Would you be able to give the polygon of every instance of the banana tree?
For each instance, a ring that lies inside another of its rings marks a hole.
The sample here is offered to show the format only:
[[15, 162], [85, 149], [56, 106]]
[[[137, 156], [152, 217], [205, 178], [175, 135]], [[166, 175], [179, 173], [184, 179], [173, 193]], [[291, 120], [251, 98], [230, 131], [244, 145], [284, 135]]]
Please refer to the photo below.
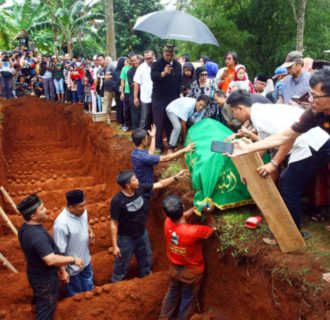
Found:
[[0, 8], [0, 42], [2, 39], [2, 43], [6, 48], [11, 49], [17, 45], [15, 39], [19, 32], [24, 29], [28, 31], [33, 38], [33, 32], [31, 32], [33, 28], [35, 21], [44, 21], [48, 19], [49, 13], [46, 6], [42, 2], [34, 0], [26, 0], [23, 2], [18, 2], [14, 0], [12, 5], [8, 7]]
[[72, 56], [74, 44], [81, 41], [85, 35], [93, 33], [95, 28], [97, 25], [99, 20], [104, 20], [104, 14], [100, 13], [94, 13], [92, 9], [92, 4], [87, 4], [82, 0], [75, 1], [69, 0], [47, 0], [46, 3], [49, 10], [49, 17], [48, 21], [42, 21], [34, 25], [34, 28], [38, 29], [47, 28], [52, 28], [54, 35], [54, 43], [60, 47], [67, 47], [68, 53]]

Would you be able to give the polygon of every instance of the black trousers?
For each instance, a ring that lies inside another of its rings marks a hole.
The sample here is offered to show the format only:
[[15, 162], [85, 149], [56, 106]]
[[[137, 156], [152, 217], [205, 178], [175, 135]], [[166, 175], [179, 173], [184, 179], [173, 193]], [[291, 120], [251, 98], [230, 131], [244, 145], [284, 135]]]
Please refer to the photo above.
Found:
[[124, 123], [124, 109], [123, 102], [120, 98], [120, 92], [116, 91], [115, 93], [116, 109], [116, 121], [121, 125], [125, 124]]
[[301, 227], [302, 205], [302, 197], [304, 189], [309, 181], [317, 171], [317, 170], [330, 161], [330, 139], [317, 151], [311, 149], [312, 155], [311, 157], [295, 162], [289, 164], [287, 168], [281, 173], [279, 181], [280, 192], [284, 201], [286, 204], [299, 230]]
[[165, 133], [168, 141], [170, 140], [170, 136], [173, 128], [171, 123], [167, 116], [166, 112], [166, 108], [171, 101], [163, 101], [155, 99], [153, 99], [152, 102], [152, 109], [153, 121], [156, 126], [157, 131], [156, 134], [156, 148], [162, 150], [163, 150], [163, 130], [165, 130]]
[[52, 320], [53, 316], [57, 303], [59, 295], [59, 291], [60, 283], [56, 274], [46, 278], [36, 278], [28, 275], [29, 282], [32, 288], [33, 292], [32, 305], [35, 305], [36, 313], [36, 320]]
[[131, 117], [130, 98], [130, 94], [125, 93], [124, 96], [123, 107], [124, 105], [124, 125], [128, 127], [129, 128], [131, 128], [132, 124]]

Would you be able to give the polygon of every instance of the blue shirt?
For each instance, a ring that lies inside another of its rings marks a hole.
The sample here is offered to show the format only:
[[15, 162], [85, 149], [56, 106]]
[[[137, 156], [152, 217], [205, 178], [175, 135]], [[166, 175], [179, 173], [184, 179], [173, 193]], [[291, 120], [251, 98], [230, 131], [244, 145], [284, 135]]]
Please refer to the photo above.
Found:
[[295, 79], [290, 75], [289, 75], [283, 80], [282, 95], [282, 96], [284, 100], [284, 104], [288, 104], [289, 101], [292, 97], [297, 96], [299, 97], [306, 93], [306, 92], [310, 90], [310, 86], [309, 82], [311, 75], [309, 72], [303, 71], [300, 76], [296, 79]]
[[160, 155], [153, 155], [148, 153], [148, 151], [139, 149], [134, 149], [131, 154], [131, 159], [134, 171], [134, 172], [140, 183], [154, 183], [154, 173], [153, 166], [158, 164], [160, 160]]

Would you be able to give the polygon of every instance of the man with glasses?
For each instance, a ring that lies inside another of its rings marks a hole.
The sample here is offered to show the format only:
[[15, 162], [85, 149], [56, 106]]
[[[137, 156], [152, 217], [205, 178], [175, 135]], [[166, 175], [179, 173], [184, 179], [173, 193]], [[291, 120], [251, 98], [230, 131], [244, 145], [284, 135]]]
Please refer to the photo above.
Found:
[[291, 98], [295, 97], [299, 97], [301, 96], [310, 90], [309, 82], [311, 75], [309, 72], [303, 70], [304, 63], [303, 60], [303, 54], [298, 51], [292, 51], [287, 55], [285, 63], [281, 66], [287, 68], [288, 72], [288, 76], [283, 80], [282, 92], [277, 102], [278, 103], [293, 104], [297, 103], [292, 102]]
[[152, 99], [152, 108], [153, 120], [157, 128], [156, 139], [156, 147], [159, 151], [163, 151], [163, 129], [165, 129], [167, 139], [169, 142], [172, 129], [172, 126], [166, 114], [166, 108], [168, 104], [179, 97], [182, 77], [182, 65], [174, 59], [175, 53], [175, 47], [172, 45], [166, 45], [163, 50], [163, 56], [151, 65], [151, 78], [153, 82]]
[[[155, 53], [151, 50], [146, 50], [144, 53], [144, 62], [138, 67], [134, 76], [134, 105], [136, 108], [140, 108], [140, 119], [139, 128], [149, 130], [150, 128], [152, 116], [151, 101], [151, 97], [153, 85], [151, 78], [151, 66], [155, 59]], [[140, 99], [138, 98], [140, 94]]]
[[[256, 143], [250, 144], [246, 144], [241, 141], [234, 142], [234, 151], [232, 156], [237, 156], [257, 151], [270, 149], [276, 147], [288, 144], [293, 144], [300, 135], [315, 127], [320, 127], [330, 135], [330, 67], [325, 67], [315, 72], [310, 79], [310, 87], [311, 85], [310, 98], [311, 108], [307, 110], [301, 115], [300, 119], [289, 128], [285, 130]], [[316, 138], [314, 142], [316, 147], [310, 148], [312, 156], [306, 159], [296, 162], [295, 165], [289, 165], [289, 175], [286, 182], [283, 186], [284, 193], [289, 200], [287, 204], [291, 213], [293, 199], [293, 210], [301, 210], [301, 203], [297, 204], [295, 200], [301, 193], [304, 188], [317, 169], [330, 161], [330, 141], [329, 136], [327, 141], [323, 143]]]

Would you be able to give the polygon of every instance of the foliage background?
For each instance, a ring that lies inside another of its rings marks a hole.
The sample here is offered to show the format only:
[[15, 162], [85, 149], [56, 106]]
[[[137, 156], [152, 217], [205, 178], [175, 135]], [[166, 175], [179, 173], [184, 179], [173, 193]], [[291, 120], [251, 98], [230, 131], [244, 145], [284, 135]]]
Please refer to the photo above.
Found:
[[[283, 62], [287, 53], [295, 48], [296, 23], [288, 0], [180, 0], [177, 5], [182, 9], [202, 20], [206, 23], [220, 43], [220, 47], [197, 45], [187, 42], [177, 42], [178, 54], [189, 53], [192, 61], [198, 60], [202, 54], [207, 55], [222, 66], [224, 54], [230, 50], [234, 50], [238, 53], [240, 62], [247, 66], [248, 73], [252, 75], [261, 74], [271, 76], [275, 68]], [[21, 29], [27, 29], [36, 47], [43, 53], [53, 54], [56, 50], [60, 53], [68, 49], [71, 43], [74, 54], [88, 56], [105, 51], [105, 40], [106, 28], [104, 16], [105, 0], [100, 1], [89, 4], [82, 0], [26, 0], [22, 3], [18, 3], [14, 0], [13, 5], [5, 8], [0, 8], [0, 49], [11, 50], [17, 45], [15, 38]], [[117, 56], [126, 55], [131, 51], [142, 53], [144, 49], [150, 48], [159, 53], [163, 42], [151, 35], [139, 32], [133, 32], [132, 28], [136, 20], [140, 16], [163, 8], [159, 0], [114, 0], [115, 24]], [[329, 59], [329, 54], [324, 54], [324, 50], [330, 49], [330, 0], [308, 0], [306, 10], [306, 21], [304, 42], [305, 56], [321, 59]], [[0, 0], [0, 4], [5, 1]]]

